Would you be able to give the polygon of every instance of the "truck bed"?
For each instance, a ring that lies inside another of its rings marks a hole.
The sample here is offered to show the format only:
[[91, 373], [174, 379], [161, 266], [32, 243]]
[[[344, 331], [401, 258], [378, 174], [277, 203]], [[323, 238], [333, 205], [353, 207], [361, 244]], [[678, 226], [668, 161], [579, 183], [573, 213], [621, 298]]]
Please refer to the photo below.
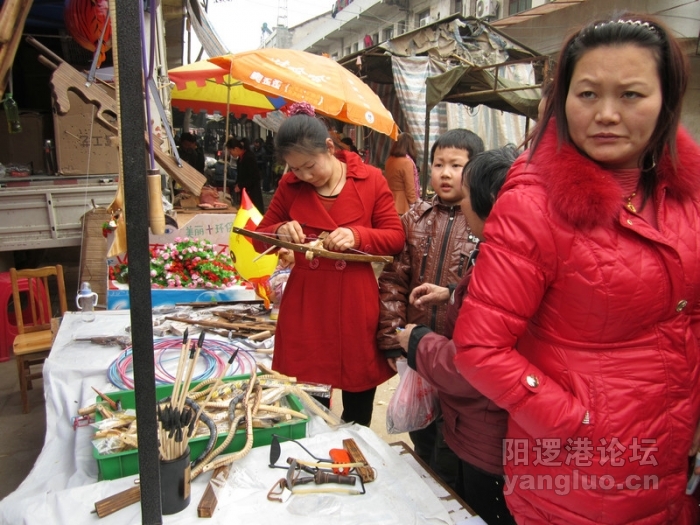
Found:
[[81, 216], [94, 206], [106, 207], [112, 202], [118, 187], [118, 177], [101, 175], [72, 177], [60, 176], [46, 177], [0, 178], [0, 252], [28, 249], [80, 246], [82, 237]]

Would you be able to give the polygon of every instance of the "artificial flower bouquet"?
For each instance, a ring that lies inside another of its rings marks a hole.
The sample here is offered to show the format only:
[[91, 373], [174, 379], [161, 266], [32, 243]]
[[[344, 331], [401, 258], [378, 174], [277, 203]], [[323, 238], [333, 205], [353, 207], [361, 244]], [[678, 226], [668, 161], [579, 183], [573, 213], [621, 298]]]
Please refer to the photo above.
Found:
[[[239, 284], [242, 280], [236, 271], [229, 255], [223, 251], [217, 251], [217, 246], [205, 240], [176, 237], [173, 242], [151, 247], [150, 271], [152, 287], [157, 288], [223, 288], [233, 285]], [[128, 283], [128, 265], [120, 263], [110, 267], [110, 279], [122, 283]]]

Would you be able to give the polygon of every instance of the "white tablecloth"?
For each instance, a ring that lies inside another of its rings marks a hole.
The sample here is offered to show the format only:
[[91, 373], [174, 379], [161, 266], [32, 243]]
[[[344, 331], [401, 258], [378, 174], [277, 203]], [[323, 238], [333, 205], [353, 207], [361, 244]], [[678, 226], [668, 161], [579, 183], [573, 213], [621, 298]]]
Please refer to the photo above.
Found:
[[[136, 504], [100, 520], [93, 512], [95, 502], [132, 486], [135, 476], [97, 483], [97, 466], [92, 454], [92, 427], [80, 427], [74, 431], [71, 421], [78, 408], [91, 404], [96, 399], [92, 386], [107, 393], [116, 389], [107, 380], [106, 370], [120, 352], [119, 347], [105, 347], [74, 341], [76, 337], [124, 335], [129, 322], [129, 311], [98, 312], [95, 323], [83, 323], [78, 313], [67, 313], [44, 368], [44, 387], [46, 402], [47, 430], [44, 447], [31, 472], [17, 490], [0, 502], [0, 523], [11, 525], [86, 524], [121, 525], [141, 522], [140, 506]], [[378, 472], [377, 481], [366, 485], [367, 494], [359, 496], [339, 494], [294, 495], [284, 503], [270, 502], [266, 496], [275, 481], [284, 476], [285, 470], [268, 468], [269, 447], [259, 447], [235, 464], [229, 482], [219, 495], [219, 505], [210, 523], [327, 524], [332, 520], [334, 525], [351, 524], [452, 524], [453, 520], [439, 500], [420, 477], [398, 453], [368, 428], [353, 425], [333, 430], [315, 416], [309, 424], [304, 445], [321, 456], [332, 448], [342, 448], [342, 439], [353, 437], [369, 462]], [[204, 473], [193, 482], [191, 502], [186, 510], [162, 519], [165, 524], [193, 523], [197, 521], [197, 506], [211, 476]], [[308, 458], [300, 447], [292, 443], [282, 443], [282, 461], [288, 456]]]

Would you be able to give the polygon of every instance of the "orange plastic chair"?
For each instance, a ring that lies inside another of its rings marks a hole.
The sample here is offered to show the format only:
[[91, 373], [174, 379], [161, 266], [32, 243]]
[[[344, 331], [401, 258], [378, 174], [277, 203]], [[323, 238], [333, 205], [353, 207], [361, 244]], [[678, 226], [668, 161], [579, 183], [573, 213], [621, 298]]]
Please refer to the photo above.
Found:
[[[34, 269], [17, 270], [11, 267], [10, 271], [15, 309], [23, 310], [22, 304], [26, 304], [26, 308], [31, 311], [31, 324], [26, 324], [22, 314], [17, 316], [17, 334], [13, 343], [13, 349], [16, 359], [18, 371], [23, 413], [29, 413], [28, 390], [32, 388], [32, 380], [42, 378], [42, 371], [33, 372], [31, 367], [43, 364], [48, 355], [54, 339], [56, 322], [52, 323], [53, 317], [53, 304], [49, 277], [55, 277], [55, 287], [57, 291], [58, 307], [61, 318], [67, 310], [67, 304], [63, 270], [61, 265], [57, 265]], [[20, 294], [20, 286], [18, 282], [22, 279], [26, 279], [28, 284], [24, 303]]]

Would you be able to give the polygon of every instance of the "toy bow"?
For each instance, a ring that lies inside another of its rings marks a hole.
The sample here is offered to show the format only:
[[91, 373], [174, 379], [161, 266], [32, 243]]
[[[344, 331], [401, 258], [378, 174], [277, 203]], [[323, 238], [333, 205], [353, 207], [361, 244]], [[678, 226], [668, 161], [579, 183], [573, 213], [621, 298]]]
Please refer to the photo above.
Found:
[[299, 244], [281, 240], [267, 235], [252, 231], [243, 229], [236, 227], [232, 227], [233, 232], [271, 245], [292, 250], [298, 252], [313, 256], [317, 256], [337, 260], [342, 260], [352, 262], [374, 262], [388, 264], [393, 262], [393, 256], [385, 256], [355, 253], [337, 252], [328, 250], [320, 246], [305, 244]]

